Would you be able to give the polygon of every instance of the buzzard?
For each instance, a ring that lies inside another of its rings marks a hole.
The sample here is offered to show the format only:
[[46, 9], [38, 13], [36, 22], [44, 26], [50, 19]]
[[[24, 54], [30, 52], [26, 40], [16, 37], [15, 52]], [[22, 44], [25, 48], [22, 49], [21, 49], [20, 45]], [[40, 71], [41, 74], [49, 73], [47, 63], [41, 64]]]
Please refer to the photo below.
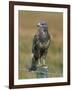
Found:
[[47, 55], [49, 46], [50, 46], [50, 41], [51, 41], [49, 32], [48, 31], [48, 26], [46, 22], [44, 21], [40, 21], [37, 25], [38, 29], [37, 33], [34, 35], [32, 47], [32, 54], [33, 52], [32, 62], [30, 70], [33, 71], [35, 71], [37, 69], [37, 65], [41, 63], [42, 59], [43, 60], [43, 64], [45, 64], [45, 59]]

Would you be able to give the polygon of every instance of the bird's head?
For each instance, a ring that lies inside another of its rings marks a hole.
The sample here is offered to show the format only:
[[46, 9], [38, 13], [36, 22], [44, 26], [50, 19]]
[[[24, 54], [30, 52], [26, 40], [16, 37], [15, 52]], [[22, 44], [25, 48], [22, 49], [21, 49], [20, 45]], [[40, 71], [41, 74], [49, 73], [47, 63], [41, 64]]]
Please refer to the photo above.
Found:
[[40, 21], [40, 23], [39, 21], [37, 25], [38, 29], [38, 30], [43, 31], [47, 31], [48, 30], [48, 26], [46, 22], [47, 21]]

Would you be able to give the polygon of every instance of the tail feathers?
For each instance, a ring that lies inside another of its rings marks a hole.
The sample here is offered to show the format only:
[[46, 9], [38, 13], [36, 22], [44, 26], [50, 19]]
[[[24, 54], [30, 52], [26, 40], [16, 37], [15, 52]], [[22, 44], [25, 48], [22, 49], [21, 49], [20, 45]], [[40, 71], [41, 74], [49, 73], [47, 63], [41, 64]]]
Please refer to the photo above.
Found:
[[38, 60], [35, 60], [34, 56], [32, 59], [32, 63], [31, 66], [30, 71], [36, 71], [37, 69], [37, 64]]

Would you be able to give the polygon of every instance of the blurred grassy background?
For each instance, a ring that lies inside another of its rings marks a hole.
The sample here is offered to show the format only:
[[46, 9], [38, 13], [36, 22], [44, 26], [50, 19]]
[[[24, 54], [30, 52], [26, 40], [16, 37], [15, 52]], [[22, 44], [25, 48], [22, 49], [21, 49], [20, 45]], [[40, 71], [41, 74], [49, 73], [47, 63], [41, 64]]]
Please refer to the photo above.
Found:
[[32, 56], [31, 57], [32, 51], [32, 43], [33, 37], [37, 30], [37, 26], [36, 28], [37, 23], [41, 20], [45, 20], [47, 22], [48, 26], [49, 32], [51, 35], [51, 43], [50, 47], [48, 51], [48, 54], [46, 59], [46, 63], [48, 66], [48, 77], [62, 77], [63, 75], [63, 13], [51, 12], [41, 12], [35, 11], [37, 12], [33, 11], [24, 11], [20, 10], [19, 13], [19, 71], [17, 72], [19, 72], [18, 76], [19, 74], [19, 79], [27, 79], [36, 78], [35, 72], [28, 72], [27, 70], [28, 66], [29, 68], [31, 64], [31, 60]]

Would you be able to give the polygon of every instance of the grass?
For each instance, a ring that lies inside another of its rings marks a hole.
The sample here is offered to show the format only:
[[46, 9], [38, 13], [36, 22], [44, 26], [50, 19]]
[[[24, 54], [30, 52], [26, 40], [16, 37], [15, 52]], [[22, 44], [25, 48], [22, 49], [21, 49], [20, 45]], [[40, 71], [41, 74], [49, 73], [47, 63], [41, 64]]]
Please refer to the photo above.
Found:
[[[19, 41], [20, 39], [19, 43], [20, 41], [19, 46], [19, 79], [23, 79], [36, 78], [36, 77], [35, 73], [32, 73], [27, 71], [27, 66], [28, 68], [31, 64], [31, 62], [32, 56], [31, 58], [32, 50], [31, 52], [32, 48], [32, 41], [33, 37], [32, 33], [33, 35], [33, 30], [29, 30], [32, 31], [30, 33], [28, 32], [26, 36], [25, 33], [23, 34], [24, 31], [22, 31], [20, 32], [20, 36]], [[56, 40], [51, 40], [51, 44], [49, 50], [48, 49], [48, 54], [46, 59], [46, 63], [48, 67], [48, 77], [62, 77], [63, 73], [63, 55], [62, 57], [63, 51], [62, 44], [62, 40], [59, 40], [60, 37], [58, 39], [55, 35], [54, 39]], [[26, 33], [28, 31], [27, 29]], [[58, 34], [59, 34], [59, 32], [57, 33]], [[59, 36], [61, 35], [59, 35], [57, 35]], [[26, 38], [27, 36], [27, 40]], [[53, 37], [53, 34], [52, 35]]]

